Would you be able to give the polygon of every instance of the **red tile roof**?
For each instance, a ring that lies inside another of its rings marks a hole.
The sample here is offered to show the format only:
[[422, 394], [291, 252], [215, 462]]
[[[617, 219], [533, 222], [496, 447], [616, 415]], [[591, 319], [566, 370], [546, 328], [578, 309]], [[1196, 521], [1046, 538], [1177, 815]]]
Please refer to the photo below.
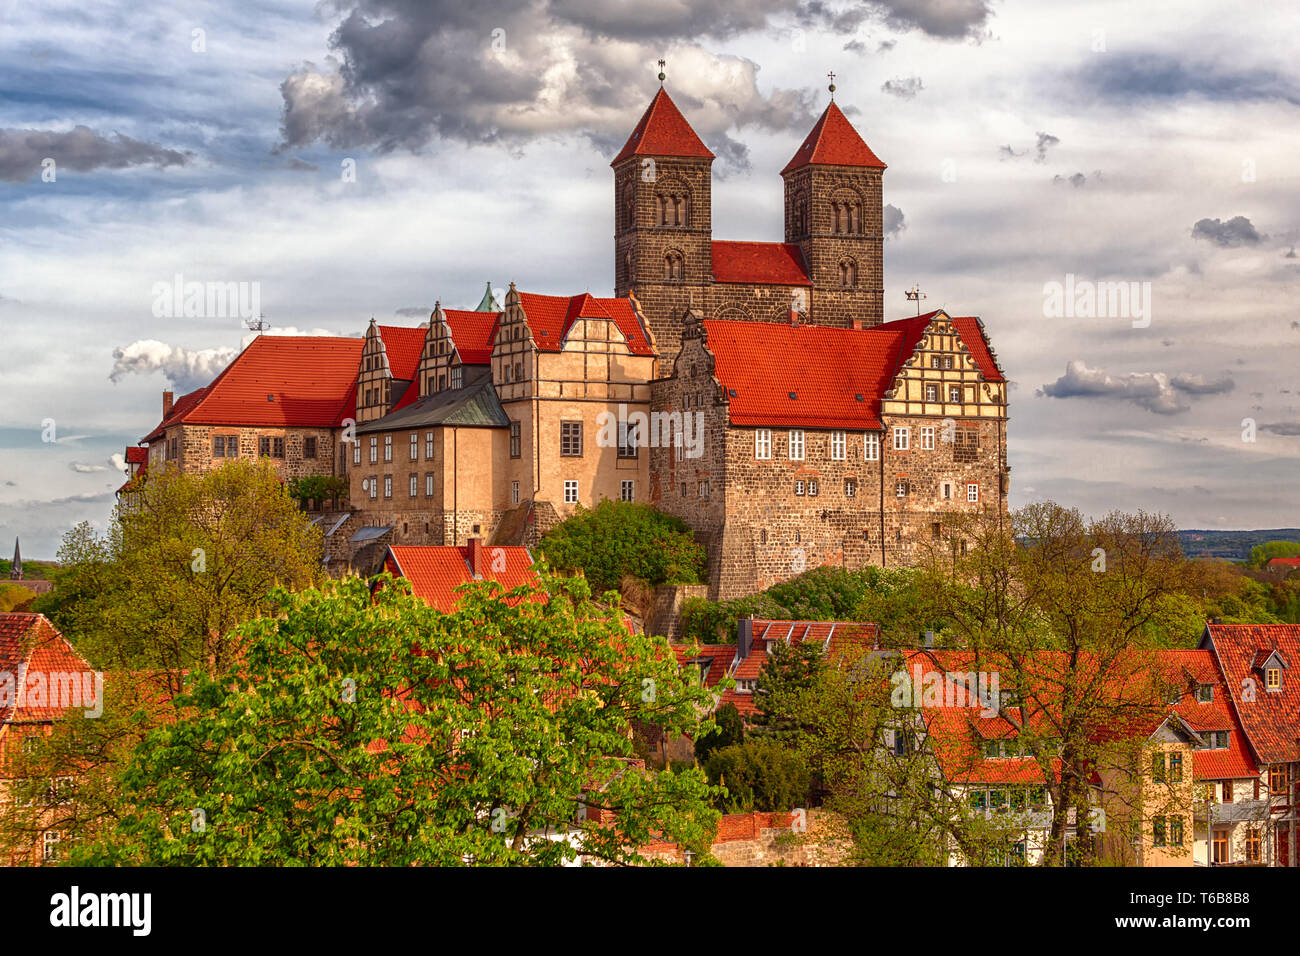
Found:
[[952, 322], [962, 342], [966, 346], [985, 378], [991, 381], [1003, 381], [1003, 376], [986, 338], [981, 320], [977, 317], [953, 317]]
[[394, 380], [412, 381], [416, 378], [426, 339], [427, 329], [420, 327], [397, 327], [379, 325], [378, 329], [387, 356], [390, 374]]
[[355, 391], [363, 340], [359, 338], [261, 335], [255, 338], [208, 387], [183, 397], [173, 409], [172, 414], [146, 441], [160, 436], [164, 427], [177, 423], [261, 427], [336, 427], [355, 412]]
[[[1211, 652], [1207, 650], [1170, 649], [1159, 652], [1161, 660], [1172, 668], [1171, 679], [1176, 680], [1181, 673], [1185, 686], [1183, 696], [1173, 709], [1197, 732], [1229, 731], [1229, 748], [1195, 750], [1193, 756], [1194, 780], [1206, 780], [1257, 777], [1259, 770], [1250, 754], [1245, 733], [1232, 705], [1227, 686]], [[1192, 683], [1209, 685], [1213, 688], [1211, 702], [1202, 702], [1197, 699]]]
[[782, 175], [810, 164], [867, 167], [886, 169], [886, 165], [870, 149], [833, 100], [828, 106], [794, 156], [781, 171]]
[[644, 328], [630, 300], [621, 298], [597, 298], [586, 293], [570, 297], [534, 294], [520, 292], [520, 303], [532, 334], [534, 343], [540, 351], [561, 351], [564, 340], [573, 324], [581, 318], [611, 319], [625, 339], [631, 352], [638, 355], [654, 355]]
[[747, 283], [798, 286], [812, 286], [800, 246], [789, 243], [721, 241], [712, 241], [713, 278], [717, 283]]
[[[12, 675], [14, 693], [0, 695], [0, 719], [6, 722], [49, 721], [58, 718], [74, 705], [87, 709], [93, 707], [95, 689], [94, 672], [90, 665], [42, 614], [10, 612], [0, 614], [0, 674]], [[91, 701], [80, 697], [73, 701], [67, 684], [52, 675], [70, 675], [79, 682], [78, 691], [90, 690]], [[69, 694], [69, 699], [64, 699], [61, 687]]]
[[489, 364], [500, 317], [500, 313], [444, 309], [443, 314], [450, 330], [453, 342], [463, 364]]
[[125, 459], [127, 463], [134, 464], [143, 464], [147, 462], [148, 454], [148, 449], [139, 445], [126, 447], [126, 454]]
[[1300, 567], [1300, 556], [1296, 557], [1275, 557], [1270, 559], [1267, 563], [1266, 567], [1279, 567], [1283, 566], [1296, 567]]
[[184, 415], [196, 405], [207, 392], [208, 385], [192, 392], [188, 393], [175, 401], [169, 414], [164, 417], [151, 433], [140, 441], [146, 443], [151, 443], [163, 437], [167, 428], [181, 421]]
[[[455, 610], [461, 599], [455, 589], [474, 580], [471, 567], [473, 546], [391, 546], [385, 556], [385, 569], [411, 582], [413, 593], [439, 610], [449, 613]], [[495, 581], [506, 591], [519, 585], [538, 583], [531, 555], [527, 548], [519, 546], [481, 546], [480, 569], [483, 580]]]
[[662, 86], [654, 97], [622, 149], [611, 163], [612, 167], [631, 156], [678, 157], [715, 159], [714, 154], [706, 148]]
[[[1226, 678], [1226, 686], [1232, 697], [1234, 708], [1257, 760], [1263, 764], [1300, 761], [1300, 653], [1300, 625], [1224, 625], [1208, 624], [1200, 646], [1212, 650]], [[1287, 665], [1283, 670], [1281, 691], [1269, 692], [1265, 685], [1265, 675], [1258, 665], [1275, 651]], [[1244, 699], [1246, 689], [1252, 686], [1246, 681], [1253, 681], [1253, 701]]]

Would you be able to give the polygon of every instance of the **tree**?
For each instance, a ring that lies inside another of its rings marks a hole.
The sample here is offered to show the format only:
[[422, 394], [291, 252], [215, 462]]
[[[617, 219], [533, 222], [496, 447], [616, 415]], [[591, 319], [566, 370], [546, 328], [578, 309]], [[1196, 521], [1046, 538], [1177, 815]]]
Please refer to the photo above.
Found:
[[222, 671], [236, 652], [230, 636], [236, 626], [269, 608], [269, 593], [276, 584], [300, 588], [322, 578], [322, 535], [294, 504], [268, 462], [240, 459], [199, 475], [170, 470], [149, 474], [128, 510], [118, 509], [106, 535], [99, 537], [87, 522], [64, 535], [54, 593], [35, 602], [93, 664], [103, 669], [163, 670], [173, 675], [173, 690], [180, 690], [180, 673], [197, 668]]
[[552, 528], [542, 539], [539, 548], [553, 567], [565, 572], [582, 571], [597, 595], [617, 589], [626, 574], [652, 585], [701, 583], [707, 554], [685, 522], [648, 505], [604, 499], [593, 509], [579, 508], [574, 515]]
[[752, 735], [793, 747], [798, 745], [798, 737], [804, 729], [798, 717], [797, 706], [802, 695], [817, 682], [826, 665], [821, 646], [808, 640], [794, 645], [779, 640], [770, 644], [767, 656], [759, 675], [755, 695], [757, 711], [753, 719]]
[[74, 862], [89, 864], [374, 864], [378, 865], [555, 864], [584, 855], [617, 864], [644, 862], [637, 849], [658, 836], [706, 854], [718, 815], [708, 806], [715, 793], [699, 770], [651, 773], [632, 758], [631, 722], [655, 723], [676, 734], [711, 729], [697, 718], [711, 698], [680, 673], [665, 641], [626, 631], [617, 609], [595, 605], [582, 579], [559, 579], [543, 569], [540, 589], [522, 586], [504, 595], [492, 581], [466, 585], [459, 610], [443, 615], [385, 575], [374, 597], [364, 580], [353, 578], [300, 592], [275, 591], [273, 613], [239, 626], [245, 653], [215, 678], [202, 674], [180, 700], [176, 723], [156, 729], [137, 747], [120, 783], [125, 809], [112, 833], [75, 853]]
[[1047, 862], [1060, 864], [1072, 813], [1080, 822], [1090, 817], [1093, 773], [1101, 765], [1130, 762], [1134, 736], [1154, 729], [1164, 715], [1167, 690], [1153, 652], [1166, 644], [1168, 631], [1184, 621], [1182, 604], [1187, 569], [1172, 522], [1165, 516], [1114, 513], [1090, 522], [1077, 512], [1046, 501], [1003, 517], [992, 513], [955, 515], [945, 525], [954, 540], [974, 543], [963, 556], [945, 540], [924, 556], [925, 592], [933, 603], [932, 614], [950, 621], [950, 630], [977, 670], [998, 672], [1003, 696], [997, 712], [1014, 726], [1038, 763], [1053, 801]]
[[698, 737], [695, 742], [694, 753], [697, 761], [705, 763], [713, 753], [726, 747], [743, 742], [745, 737], [744, 722], [734, 704], [727, 702], [718, 706], [714, 713], [714, 729]]
[[810, 781], [808, 770], [800, 754], [771, 739], [750, 739], [721, 749], [710, 757], [705, 766], [710, 782], [725, 789], [725, 793], [718, 793], [715, 803], [724, 813], [735, 813], [788, 811], [800, 807], [806, 807]]
[[1248, 563], [1250, 567], [1259, 568], [1264, 567], [1273, 557], [1291, 557], [1300, 556], [1300, 542], [1290, 541], [1269, 541], [1251, 548]]

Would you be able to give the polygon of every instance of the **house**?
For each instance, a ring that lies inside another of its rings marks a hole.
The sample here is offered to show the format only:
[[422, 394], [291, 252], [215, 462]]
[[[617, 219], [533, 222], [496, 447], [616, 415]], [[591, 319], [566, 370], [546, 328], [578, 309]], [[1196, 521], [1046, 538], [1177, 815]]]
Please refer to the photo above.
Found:
[[1219, 813], [1210, 820], [1216, 844], [1222, 844], [1221, 862], [1256, 861], [1273, 866], [1300, 867], [1300, 677], [1295, 668], [1300, 658], [1300, 625], [1230, 625], [1207, 623], [1199, 648], [1212, 654], [1224, 678], [1224, 691], [1239, 721], [1251, 758], [1260, 770], [1248, 792], [1251, 803], [1250, 831], [1259, 823], [1254, 804], [1264, 800], [1267, 811], [1262, 834], [1243, 852], [1235, 831], [1234, 808], [1210, 806]]
[[484, 546], [480, 538], [472, 538], [466, 546], [390, 546], [384, 554], [383, 569], [410, 582], [414, 594], [439, 610], [449, 614], [455, 610], [461, 600], [455, 589], [474, 581], [494, 581], [507, 591], [524, 584], [536, 584], [538, 580], [533, 567], [533, 559], [529, 549], [518, 546]]

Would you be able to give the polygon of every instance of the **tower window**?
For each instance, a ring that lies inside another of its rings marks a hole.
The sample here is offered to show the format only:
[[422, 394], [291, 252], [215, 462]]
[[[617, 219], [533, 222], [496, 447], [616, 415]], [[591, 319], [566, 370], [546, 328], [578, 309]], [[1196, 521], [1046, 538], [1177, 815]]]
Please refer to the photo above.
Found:
[[850, 288], [856, 286], [856, 265], [851, 259], [844, 259], [839, 264], [839, 282], [841, 287]]
[[684, 275], [684, 260], [681, 253], [674, 251], [666, 254], [664, 262], [664, 279], [668, 281], [678, 282], [683, 281]]

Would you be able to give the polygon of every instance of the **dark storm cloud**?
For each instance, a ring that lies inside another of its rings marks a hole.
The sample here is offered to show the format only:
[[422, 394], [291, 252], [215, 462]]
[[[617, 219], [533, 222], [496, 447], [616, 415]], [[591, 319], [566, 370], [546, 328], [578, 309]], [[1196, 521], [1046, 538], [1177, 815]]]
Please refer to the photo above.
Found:
[[1083, 361], [1073, 360], [1068, 362], [1065, 374], [1054, 382], [1043, 385], [1036, 391], [1039, 396], [1062, 399], [1075, 398], [1106, 398], [1126, 401], [1157, 414], [1168, 415], [1186, 411], [1191, 407], [1185, 396], [1194, 395], [1221, 394], [1232, 390], [1236, 386], [1230, 375], [1208, 382], [1203, 376], [1181, 373], [1171, 376], [1161, 372], [1136, 372], [1113, 376], [1102, 369], [1089, 368]]
[[923, 90], [922, 80], [918, 75], [908, 77], [901, 77], [886, 81], [881, 87], [882, 92], [904, 99], [912, 99]]
[[1226, 221], [1217, 219], [1203, 218], [1195, 223], [1192, 232], [1194, 238], [1205, 240], [1224, 248], [1256, 245], [1266, 237], [1259, 233], [1248, 218], [1240, 215]]
[[56, 171], [66, 169], [85, 173], [99, 168], [118, 169], [143, 165], [154, 165], [160, 167], [185, 165], [189, 160], [188, 154], [131, 138], [120, 134], [105, 136], [79, 124], [70, 131], [59, 131], [32, 129], [0, 129], [0, 181], [20, 182], [39, 177], [42, 171], [42, 162], [47, 158], [54, 159]]
[[1300, 436], [1300, 422], [1280, 422], [1260, 425], [1259, 430], [1283, 436], [1290, 437]]
[[1238, 67], [1233, 60], [1217, 62], [1195, 62], [1185, 57], [1154, 51], [1100, 53], [1089, 58], [1072, 80], [1081, 83], [1081, 88], [1105, 99], [1127, 101], [1164, 100], [1195, 96], [1212, 100], [1232, 102], [1274, 100], [1300, 105], [1300, 89], [1294, 79], [1270, 69]]
[[901, 209], [891, 204], [886, 204], [883, 209], [883, 232], [885, 236], [898, 236], [906, 227], [904, 214]]
[[977, 36], [982, 33], [991, 14], [991, 3], [986, 0], [878, 0], [869, 3], [835, 4], [813, 0], [802, 5], [800, 12], [805, 21], [840, 32], [851, 32], [868, 20], [882, 21], [896, 30], [918, 30], [933, 37], [944, 39], [958, 39]]
[[1037, 162], [1045, 162], [1048, 150], [1053, 146], [1057, 145], [1061, 142], [1059, 138], [1049, 133], [1039, 131], [1036, 134], [1037, 139], [1035, 148]]

